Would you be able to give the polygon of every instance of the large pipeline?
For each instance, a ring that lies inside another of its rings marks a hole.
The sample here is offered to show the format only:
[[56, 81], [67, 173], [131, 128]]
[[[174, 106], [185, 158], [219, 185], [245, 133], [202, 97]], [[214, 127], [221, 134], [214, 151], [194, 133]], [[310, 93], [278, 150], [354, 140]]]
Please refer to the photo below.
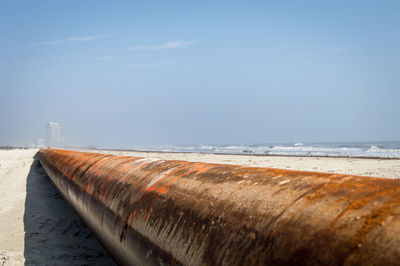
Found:
[[65, 198], [119, 264], [140, 265], [178, 264], [189, 265], [280, 265], [284, 264], [309, 265], [392, 265], [400, 263], [400, 184], [398, 180], [334, 174], [261, 168], [119, 156], [50, 149], [41, 149], [39, 153], [40, 162], [51, 179]]

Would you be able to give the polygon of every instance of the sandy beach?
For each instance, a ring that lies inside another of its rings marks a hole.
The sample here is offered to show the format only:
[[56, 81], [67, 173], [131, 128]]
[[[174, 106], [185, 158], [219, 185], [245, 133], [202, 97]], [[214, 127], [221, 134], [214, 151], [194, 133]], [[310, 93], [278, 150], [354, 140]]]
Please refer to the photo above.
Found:
[[94, 152], [117, 155], [141, 157], [150, 157], [168, 160], [181, 160], [197, 162], [217, 163], [239, 165], [254, 167], [264, 167], [284, 169], [323, 172], [345, 174], [366, 176], [392, 178], [400, 178], [400, 159], [380, 159], [354, 158], [314, 157], [277, 156], [249, 155], [238, 155], [216, 154], [194, 153], [149, 152], [139, 151], [122, 151], [100, 150], [81, 150], [79, 151]]
[[0, 265], [116, 265], [113, 261], [80, 219], [67, 204], [44, 172], [37, 159], [33, 158], [39, 149], [14, 149], [12, 150], [0, 150]]
[[[49, 265], [112, 265], [114, 262], [72, 210], [65, 202], [51, 182], [34, 156], [39, 149], [13, 149], [11, 150], [0, 150], [0, 265], [20, 265], [24, 264]], [[393, 178], [400, 178], [400, 159], [368, 159], [346, 158], [306, 157], [231, 155], [187, 153], [174, 153], [97, 150], [95, 152], [129, 156], [159, 158], [164, 159], [233, 164], [251, 166], [313, 171], [380, 177]]]

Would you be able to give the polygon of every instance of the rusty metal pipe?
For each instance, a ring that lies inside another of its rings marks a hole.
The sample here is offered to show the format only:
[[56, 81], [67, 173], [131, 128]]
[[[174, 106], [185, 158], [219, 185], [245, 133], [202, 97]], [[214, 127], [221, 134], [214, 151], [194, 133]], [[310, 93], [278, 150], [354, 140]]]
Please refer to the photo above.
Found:
[[209, 265], [322, 264], [326, 265], [355, 264], [393, 265], [400, 262], [400, 184], [399, 180], [322, 173], [261, 168], [119, 156], [51, 149], [41, 149], [39, 153], [40, 162], [51, 179], [65, 198], [119, 263], [135, 265], [177, 264], [192, 265]]

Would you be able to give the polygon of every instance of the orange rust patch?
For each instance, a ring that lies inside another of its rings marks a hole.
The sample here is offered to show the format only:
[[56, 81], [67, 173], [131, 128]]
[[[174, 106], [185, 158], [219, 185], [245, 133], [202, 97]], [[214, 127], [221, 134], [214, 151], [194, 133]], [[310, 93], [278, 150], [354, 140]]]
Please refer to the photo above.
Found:
[[391, 205], [388, 205], [374, 210], [368, 214], [363, 216], [362, 217], [364, 221], [363, 225], [351, 239], [355, 246], [356, 245], [364, 243], [367, 234], [377, 227], [382, 225], [382, 222], [389, 216], [393, 214], [392, 210], [393, 210]]
[[155, 187], [165, 179], [172, 175], [185, 169], [185, 167], [184, 166], [189, 164], [189, 162], [183, 162], [185, 163], [181, 163], [180, 168], [177, 169], [167, 174], [155, 182], [152, 186], [144, 188], [146, 189], [144, 190], [150, 192], [155, 190]]

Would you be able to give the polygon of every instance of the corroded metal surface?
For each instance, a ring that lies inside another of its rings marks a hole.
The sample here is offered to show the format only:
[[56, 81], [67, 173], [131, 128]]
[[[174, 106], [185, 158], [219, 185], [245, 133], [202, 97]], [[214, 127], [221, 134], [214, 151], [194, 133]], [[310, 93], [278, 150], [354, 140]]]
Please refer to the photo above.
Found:
[[150, 265], [159, 264], [210, 265], [321, 264], [328, 265], [351, 264], [389, 265], [400, 263], [400, 182], [396, 180], [322, 173], [246, 167], [228, 165], [117, 156], [50, 149], [42, 149], [39, 154], [42, 165], [62, 194], [118, 262], [122, 264]]

